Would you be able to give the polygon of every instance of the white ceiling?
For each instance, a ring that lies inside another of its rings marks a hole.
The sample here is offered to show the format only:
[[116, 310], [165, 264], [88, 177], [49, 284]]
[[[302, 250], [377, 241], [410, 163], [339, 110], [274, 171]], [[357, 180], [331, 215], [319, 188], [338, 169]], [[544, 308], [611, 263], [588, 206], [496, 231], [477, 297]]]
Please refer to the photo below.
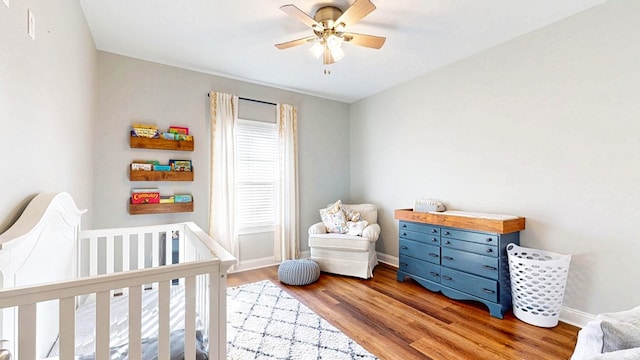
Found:
[[[293, 4], [312, 16], [320, 6], [329, 4], [346, 9], [354, 0], [336, 0], [321, 2], [307, 0], [80, 0], [98, 49], [113, 53], [313, 95], [350, 103], [388, 88], [599, 4], [606, 0], [371, 0], [378, 8], [347, 31], [387, 37], [386, 44], [379, 50], [344, 44], [345, 58], [329, 67], [310, 55], [308, 45], [282, 50], [275, 49], [274, 44], [313, 35], [311, 29], [280, 10], [281, 5]], [[331, 75], [324, 75], [324, 69], [330, 69]]]

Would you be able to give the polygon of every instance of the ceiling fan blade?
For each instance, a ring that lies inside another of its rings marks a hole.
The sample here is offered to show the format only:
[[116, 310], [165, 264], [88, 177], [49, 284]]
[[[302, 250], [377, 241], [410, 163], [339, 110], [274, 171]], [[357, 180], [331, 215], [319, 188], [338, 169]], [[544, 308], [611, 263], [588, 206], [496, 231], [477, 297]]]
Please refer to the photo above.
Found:
[[318, 29], [320, 31], [324, 30], [323, 26], [307, 14], [294, 5], [289, 3], [288, 5], [284, 5], [280, 7], [281, 10], [306, 25], [314, 29]]
[[335, 22], [337, 24], [343, 23], [347, 27], [352, 25], [359, 21], [377, 8], [370, 0], [356, 0], [353, 5], [352, 5], [347, 9], [344, 12]]
[[323, 55], [323, 64], [325, 65], [329, 65], [334, 63], [335, 62], [330, 50], [329, 49], [328, 47], [325, 47]]
[[351, 33], [343, 33], [343, 40], [347, 43], [366, 47], [370, 48], [379, 49], [382, 47], [385, 42], [386, 38], [377, 36], [363, 34]]
[[297, 46], [305, 44], [309, 42], [311, 42], [317, 39], [315, 36], [310, 36], [308, 37], [302, 38], [282, 43], [276, 44], [274, 46], [281, 50], [286, 49]]

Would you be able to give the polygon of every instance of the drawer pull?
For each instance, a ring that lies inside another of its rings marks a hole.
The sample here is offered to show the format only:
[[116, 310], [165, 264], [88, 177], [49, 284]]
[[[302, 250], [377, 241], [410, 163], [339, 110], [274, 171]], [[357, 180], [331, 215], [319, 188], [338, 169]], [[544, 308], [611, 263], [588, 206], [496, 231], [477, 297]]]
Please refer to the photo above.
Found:
[[445, 243], [446, 245], [450, 245], [452, 243], [450, 241], [446, 240]]
[[482, 268], [488, 270], [496, 271], [497, 269], [498, 268], [486, 265], [483, 265]]
[[436, 238], [432, 238], [431, 241], [434, 242], [438, 242], [438, 239]]
[[432, 232], [433, 233], [437, 233], [437, 230], [436, 229], [432, 229], [431, 233]]
[[495, 291], [489, 289], [483, 288], [482, 291], [489, 294], [495, 294]]
[[400, 265], [403, 267], [407, 267], [408, 265], [408, 264], [404, 262], [400, 262]]
[[441, 276], [439, 274], [439, 273], [434, 272], [430, 272], [431, 275], [437, 277]]
[[490, 248], [486, 250], [487, 253], [491, 253], [494, 251]]
[[451, 277], [444, 275], [443, 274], [442, 279], [447, 280], [453, 280]]
[[435, 258], [439, 257], [439, 255], [434, 253], [429, 253], [428, 255], [432, 257], [436, 257]]
[[444, 235], [445, 234], [446, 235], [450, 235], [450, 232], [449, 231], [445, 231]]
[[402, 228], [407, 228], [407, 226], [408, 225], [404, 224], [403, 223]]
[[403, 231], [402, 236], [407, 236], [407, 234], [408, 233], [404, 232]]
[[488, 238], [487, 237], [486, 242], [492, 242], [493, 240], [493, 238]]
[[404, 250], [408, 250], [408, 247], [406, 246], [400, 246], [400, 249]]
[[443, 256], [443, 259], [451, 261], [455, 260], [451, 257], [449, 256], [448, 256]]

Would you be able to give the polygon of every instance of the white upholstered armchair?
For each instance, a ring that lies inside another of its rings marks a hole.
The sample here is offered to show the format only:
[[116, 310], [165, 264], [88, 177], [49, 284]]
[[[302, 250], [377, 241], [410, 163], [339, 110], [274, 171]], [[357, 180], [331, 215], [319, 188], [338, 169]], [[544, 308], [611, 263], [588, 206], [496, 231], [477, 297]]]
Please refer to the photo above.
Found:
[[[319, 222], [309, 227], [309, 246], [312, 259], [320, 265], [321, 271], [338, 274], [363, 278], [367, 279], [373, 277], [373, 268], [378, 264], [375, 245], [380, 233], [380, 227], [377, 223], [377, 209], [375, 205], [369, 204], [357, 204], [353, 205], [343, 204], [339, 201], [320, 211], [323, 222]], [[335, 219], [338, 227], [331, 228], [331, 219]], [[342, 217], [344, 213], [346, 222], [342, 225]]]

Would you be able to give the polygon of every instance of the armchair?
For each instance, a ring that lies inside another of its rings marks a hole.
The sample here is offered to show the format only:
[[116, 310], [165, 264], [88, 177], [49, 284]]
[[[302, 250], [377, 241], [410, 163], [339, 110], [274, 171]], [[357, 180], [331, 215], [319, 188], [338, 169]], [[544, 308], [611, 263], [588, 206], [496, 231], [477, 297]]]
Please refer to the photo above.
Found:
[[[320, 270], [325, 272], [358, 277], [366, 279], [373, 277], [373, 269], [378, 263], [375, 245], [380, 233], [380, 227], [377, 223], [377, 209], [375, 205], [369, 204], [342, 204], [338, 201], [322, 211], [330, 208], [339, 209], [347, 214], [359, 214], [362, 220], [366, 221], [366, 225], [363, 221], [348, 224], [352, 227], [346, 229], [347, 233], [328, 232], [325, 222], [319, 222], [311, 226], [308, 231], [309, 237], [308, 242], [312, 259], [320, 265]], [[365, 227], [358, 229], [358, 224]]]

